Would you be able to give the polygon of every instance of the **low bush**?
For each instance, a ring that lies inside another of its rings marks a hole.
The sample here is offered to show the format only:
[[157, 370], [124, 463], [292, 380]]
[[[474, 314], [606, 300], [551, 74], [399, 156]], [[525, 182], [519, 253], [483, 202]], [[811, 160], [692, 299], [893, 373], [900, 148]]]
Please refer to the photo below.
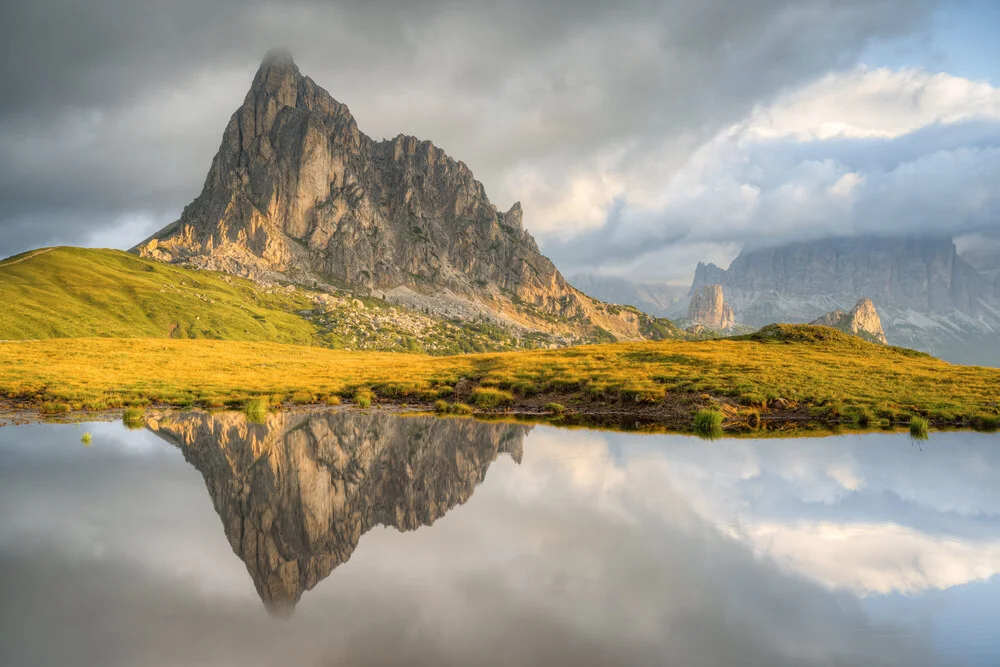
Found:
[[993, 415], [978, 415], [972, 419], [972, 426], [976, 431], [992, 433], [1000, 430], [1000, 417]]
[[479, 407], [489, 409], [512, 404], [514, 401], [514, 396], [509, 392], [499, 389], [491, 387], [478, 387], [473, 390], [471, 397], [472, 402]]

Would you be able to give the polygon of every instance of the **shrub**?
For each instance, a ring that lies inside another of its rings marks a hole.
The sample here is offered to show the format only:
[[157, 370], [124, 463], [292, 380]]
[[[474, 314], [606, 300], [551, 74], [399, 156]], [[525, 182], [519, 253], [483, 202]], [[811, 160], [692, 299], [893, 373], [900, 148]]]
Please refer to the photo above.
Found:
[[438, 414], [445, 415], [449, 414], [458, 415], [468, 415], [473, 414], [474, 411], [472, 407], [463, 403], [458, 403], [450, 404], [442, 399], [435, 402], [435, 410]]
[[473, 403], [482, 408], [488, 409], [511, 404], [514, 400], [514, 396], [510, 392], [490, 387], [478, 387], [473, 390], [471, 398]]
[[374, 396], [370, 389], [364, 388], [359, 388], [354, 395], [354, 400], [360, 408], [368, 408], [371, 406]]
[[855, 410], [853, 414], [853, 419], [855, 423], [862, 427], [867, 428], [876, 422], [876, 417], [867, 407], [860, 407]]
[[266, 423], [269, 406], [268, 401], [263, 398], [255, 398], [248, 401], [244, 407], [244, 411], [249, 422], [257, 424], [262, 424]]
[[993, 415], [980, 415], [972, 418], [972, 425], [975, 430], [979, 431], [992, 433], [1000, 430], [1000, 417]]
[[911, 417], [909, 424], [909, 430], [911, 438], [919, 440], [928, 440], [929, 426], [927, 419], [920, 417]]
[[694, 417], [693, 424], [695, 431], [700, 435], [711, 438], [718, 437], [723, 433], [721, 428], [724, 417], [720, 411], [712, 409], [702, 409], [697, 412]]
[[141, 407], [137, 406], [133, 406], [125, 409], [123, 416], [123, 424], [130, 430], [135, 430], [143, 428], [145, 425], [145, 410]]
[[555, 415], [560, 416], [564, 414], [566, 410], [565, 406], [559, 403], [554, 402], [546, 404], [544, 409], [549, 412]]

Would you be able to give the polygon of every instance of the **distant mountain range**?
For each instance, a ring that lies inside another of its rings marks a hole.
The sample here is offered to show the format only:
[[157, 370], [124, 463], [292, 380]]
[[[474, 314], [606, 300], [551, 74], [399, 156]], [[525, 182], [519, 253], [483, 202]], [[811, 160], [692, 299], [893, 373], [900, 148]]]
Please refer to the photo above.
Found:
[[[705, 285], [719, 284], [739, 323], [759, 328], [771, 322], [808, 323], [835, 309], [850, 310], [859, 299], [870, 298], [880, 315], [888, 343], [923, 350], [955, 362], [1000, 365], [1000, 292], [995, 270], [990, 268], [987, 258], [979, 258], [980, 269], [959, 255], [951, 238], [903, 237], [854, 237], [795, 243], [772, 248], [742, 251], [726, 270], [712, 264], [698, 263], [690, 293], [694, 293]], [[688, 299], [683, 299], [667, 310], [667, 314], [680, 318], [686, 313]]]
[[609, 306], [570, 286], [522, 225], [523, 211], [517, 203], [504, 213], [494, 206], [468, 167], [426, 141], [403, 135], [377, 142], [360, 131], [349, 109], [300, 72], [288, 52], [273, 51], [264, 59], [240, 108], [232, 115], [200, 195], [185, 208], [180, 218], [132, 249], [141, 256], [227, 272], [261, 281], [290, 282], [314, 288], [343, 288], [383, 299], [425, 314], [469, 320], [485, 320], [516, 330], [547, 334], [558, 344], [600, 340], [661, 338], [681, 335], [668, 321], [657, 322], [642, 311]]
[[634, 282], [623, 278], [590, 274], [576, 274], [569, 277], [570, 282], [580, 290], [593, 297], [609, 303], [634, 306], [646, 312], [659, 317], [665, 317], [672, 306], [688, 296], [689, 290], [687, 286], [680, 286], [663, 283], [652, 283]]

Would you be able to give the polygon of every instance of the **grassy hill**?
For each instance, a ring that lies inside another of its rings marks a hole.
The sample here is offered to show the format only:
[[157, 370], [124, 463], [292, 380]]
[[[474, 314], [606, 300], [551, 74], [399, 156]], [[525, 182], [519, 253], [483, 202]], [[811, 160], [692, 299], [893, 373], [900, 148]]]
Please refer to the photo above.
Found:
[[790, 420], [854, 421], [863, 426], [899, 424], [921, 415], [937, 425], [996, 427], [1000, 410], [1000, 369], [953, 365], [913, 351], [873, 344], [826, 327], [775, 325], [740, 339], [606, 344], [560, 349], [438, 357], [415, 354], [353, 352], [277, 344], [224, 341], [81, 339], [0, 344], [0, 396], [19, 406], [39, 406], [53, 402], [73, 408], [99, 408], [151, 403], [205, 407], [238, 406], [260, 396], [272, 404], [379, 400], [401, 403], [428, 402], [438, 399], [454, 404], [470, 403], [484, 409], [543, 410], [557, 401], [570, 414], [611, 414], [649, 418], [663, 424], [689, 424], [696, 409], [711, 407], [724, 411], [728, 419], [752, 423], [762, 416]]
[[401, 309], [378, 299], [358, 298], [347, 292], [334, 297], [297, 288], [263, 287], [250, 281], [217, 272], [197, 270], [146, 259], [122, 251], [60, 247], [35, 250], [0, 262], [0, 303], [4, 304], [0, 324], [0, 341], [80, 337], [205, 339], [278, 342], [360, 350], [424, 352], [437, 355], [490, 350], [508, 350], [551, 344], [546, 335], [516, 334], [488, 322], [457, 322]]
[[318, 341], [317, 327], [295, 313], [300, 309], [312, 308], [312, 302], [301, 294], [261, 288], [248, 281], [212, 272], [196, 271], [141, 258], [121, 251], [59, 247], [29, 252], [0, 262], [0, 340], [40, 339], [74, 337], [149, 338], [204, 338], [308, 344]]

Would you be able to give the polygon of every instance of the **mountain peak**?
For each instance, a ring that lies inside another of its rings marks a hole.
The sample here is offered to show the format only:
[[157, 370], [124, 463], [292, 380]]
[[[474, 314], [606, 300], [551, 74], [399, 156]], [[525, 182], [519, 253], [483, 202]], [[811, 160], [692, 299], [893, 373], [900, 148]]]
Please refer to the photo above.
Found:
[[837, 309], [812, 322], [811, 324], [829, 326], [860, 337], [873, 342], [888, 344], [882, 325], [881, 320], [871, 299], [866, 297], [859, 300], [852, 310], [846, 314], [843, 310]]
[[267, 51], [261, 63], [261, 68], [278, 67], [296, 67], [291, 51], [284, 47], [276, 47]]
[[290, 281], [309, 286], [340, 285], [362, 292], [383, 294], [400, 305], [450, 317], [484, 317], [505, 326], [578, 339], [606, 334], [631, 339], [666, 335], [644, 315], [608, 308], [571, 287], [523, 227], [523, 210], [518, 202], [505, 212], [497, 210], [469, 169], [429, 143], [403, 134], [393, 140], [376, 142], [360, 131], [349, 109], [297, 69], [288, 50], [276, 48], [267, 54], [242, 105], [231, 118], [201, 194], [184, 211], [180, 219], [134, 249], [138, 254], [166, 261], [187, 262], [270, 282]]

